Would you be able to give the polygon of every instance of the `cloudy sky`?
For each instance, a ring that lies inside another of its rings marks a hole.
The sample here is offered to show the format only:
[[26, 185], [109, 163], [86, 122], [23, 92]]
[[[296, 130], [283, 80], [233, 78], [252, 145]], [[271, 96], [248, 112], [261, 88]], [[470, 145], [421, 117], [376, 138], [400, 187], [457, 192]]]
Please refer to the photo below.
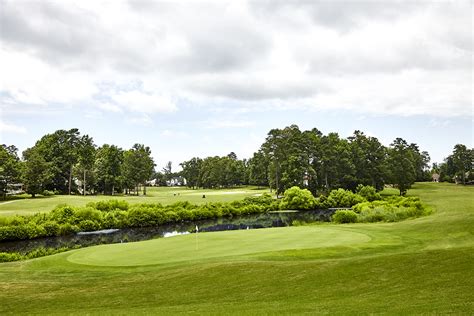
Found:
[[176, 164], [193, 156], [224, 155], [234, 150], [240, 158], [249, 157], [259, 147], [270, 129], [296, 124], [305, 129], [316, 127], [325, 133], [337, 132], [345, 138], [357, 129], [378, 138], [387, 146], [395, 137], [402, 137], [428, 151], [434, 161], [441, 161], [457, 142], [473, 146], [473, 58], [472, 3], [468, 1], [242, 1], [50, 1], [0, 0], [0, 143], [14, 144], [22, 150], [31, 146], [43, 135], [59, 129], [79, 128], [82, 133], [92, 135], [97, 144], [112, 143], [128, 149], [137, 142], [150, 146], [160, 169], [169, 159]]

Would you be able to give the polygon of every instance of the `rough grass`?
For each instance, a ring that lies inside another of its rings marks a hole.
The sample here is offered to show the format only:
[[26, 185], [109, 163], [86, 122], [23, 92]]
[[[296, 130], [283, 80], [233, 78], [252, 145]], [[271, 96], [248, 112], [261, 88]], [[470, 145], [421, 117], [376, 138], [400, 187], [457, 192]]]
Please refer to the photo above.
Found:
[[[67, 204], [73, 206], [85, 206], [87, 203], [113, 199], [125, 200], [131, 204], [142, 203], [154, 203], [171, 204], [180, 201], [188, 201], [195, 204], [199, 204], [209, 202], [228, 202], [242, 199], [248, 196], [253, 196], [257, 194], [262, 194], [270, 191], [267, 189], [254, 187], [252, 186], [245, 186], [236, 188], [226, 189], [210, 190], [200, 189], [194, 190], [183, 187], [148, 187], [146, 196], [141, 195], [137, 196], [131, 196], [117, 195], [113, 196], [107, 195], [88, 196], [66, 195], [57, 195], [45, 197], [39, 196], [36, 198], [25, 198], [23, 195], [21, 199], [15, 199], [4, 202], [0, 201], [0, 215], [29, 214], [40, 212], [47, 212], [51, 210], [56, 206], [60, 204]], [[207, 198], [201, 198], [204, 194]]]
[[329, 224], [301, 227], [234, 232], [204, 233], [199, 236], [200, 248], [196, 252], [194, 234], [138, 243], [93, 247], [22, 262], [0, 264], [0, 314], [163, 314], [180, 313], [203, 314], [293, 314], [297, 313], [332, 314], [474, 314], [474, 278], [473, 274], [474, 250], [474, 188], [443, 184], [416, 184], [409, 194], [419, 196], [435, 209], [432, 215], [396, 223], [357, 224], [335, 225]]

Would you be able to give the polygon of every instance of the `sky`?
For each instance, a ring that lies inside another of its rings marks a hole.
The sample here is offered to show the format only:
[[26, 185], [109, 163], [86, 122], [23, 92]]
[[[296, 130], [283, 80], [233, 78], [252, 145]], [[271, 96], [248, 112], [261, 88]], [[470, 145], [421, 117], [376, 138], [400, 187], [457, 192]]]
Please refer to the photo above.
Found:
[[171, 160], [176, 171], [180, 162], [198, 156], [226, 155], [232, 151], [240, 158], [250, 158], [264, 141], [269, 130], [296, 124], [303, 130], [316, 127], [324, 133], [337, 132], [342, 137], [349, 137], [355, 129], [378, 138], [386, 147], [399, 136], [429, 152], [433, 162], [441, 162], [458, 142], [473, 148], [473, 7], [470, 1], [153, 1], [68, 1], [0, 0], [0, 143], [13, 144], [23, 151], [44, 135], [59, 129], [79, 128], [80, 132], [92, 136], [97, 145], [114, 144], [126, 149], [139, 142], [151, 147], [158, 170]]

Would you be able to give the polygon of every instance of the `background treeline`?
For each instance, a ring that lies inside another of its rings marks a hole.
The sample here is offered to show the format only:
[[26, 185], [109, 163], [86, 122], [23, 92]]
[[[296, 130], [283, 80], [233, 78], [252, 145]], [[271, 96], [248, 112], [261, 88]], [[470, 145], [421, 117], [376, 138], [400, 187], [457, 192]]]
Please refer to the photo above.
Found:
[[354, 191], [358, 184], [370, 185], [381, 191], [385, 184], [394, 184], [402, 195], [416, 181], [429, 181], [433, 173], [439, 174], [442, 181], [455, 181], [465, 183], [474, 180], [473, 163], [474, 151], [461, 144], [455, 146], [453, 152], [443, 163], [429, 166], [430, 158], [428, 153], [419, 149], [418, 145], [397, 137], [387, 148], [377, 139], [357, 130], [349, 138], [342, 138], [336, 133], [323, 134], [317, 129], [302, 131], [295, 124], [281, 129], [272, 129], [259, 149], [250, 159], [239, 159], [233, 152], [228, 155], [203, 158], [196, 157], [181, 163], [182, 171], [173, 173], [170, 161], [161, 171], [156, 172], [150, 148], [142, 144], [137, 144], [127, 150], [108, 144], [98, 147], [89, 135], [81, 135], [77, 129], [61, 130], [44, 136], [32, 147], [24, 151], [21, 160], [15, 146], [0, 145], [0, 191], [4, 197], [11, 184], [22, 183], [26, 192], [34, 195], [39, 194], [113, 194], [117, 193], [138, 194], [140, 187], [146, 195], [146, 183], [151, 180], [158, 185], [186, 185], [192, 188], [216, 188], [237, 186], [245, 184], [270, 187], [280, 194], [292, 186], [307, 188], [314, 194], [327, 193], [333, 189], [342, 188]]
[[125, 150], [114, 145], [106, 144], [98, 148], [89, 135], [81, 135], [77, 129], [70, 130], [60, 130], [44, 136], [32, 147], [23, 152], [23, 160], [19, 159], [16, 147], [3, 145], [0, 149], [0, 190], [5, 194], [9, 185], [19, 182], [23, 184], [25, 191], [33, 196], [37, 194], [68, 194], [72, 192], [84, 194], [88, 193], [93, 194], [97, 193], [112, 194], [116, 192], [134, 193], [138, 194], [139, 186], [144, 184], [153, 174], [155, 165], [151, 156], [151, 149], [141, 144], [135, 144], [131, 149]]
[[[302, 131], [295, 124], [283, 129], [272, 129], [258, 151], [248, 160], [238, 160], [233, 153], [226, 157], [210, 157], [203, 159], [196, 157], [182, 163], [182, 174], [187, 180], [187, 185], [192, 188], [199, 187], [208, 188], [232, 186], [243, 183], [261, 186], [269, 186], [280, 194], [292, 186], [308, 188], [314, 195], [337, 188], [342, 188], [354, 191], [359, 184], [372, 186], [380, 190], [387, 184], [392, 184], [399, 188], [401, 195], [416, 181], [430, 181], [433, 172], [441, 172], [443, 179], [452, 180], [455, 175], [464, 175], [464, 184], [467, 174], [474, 176], [472, 165], [474, 151], [463, 145], [455, 145], [454, 155], [456, 163], [452, 163], [449, 157], [442, 165], [435, 165], [436, 171], [429, 167], [430, 157], [427, 151], [420, 151], [418, 144], [410, 143], [401, 138], [396, 138], [388, 148], [382, 145], [378, 139], [357, 131], [347, 139], [339, 137], [338, 133], [331, 133], [324, 135], [317, 129]], [[443, 171], [449, 166], [449, 172]]]
[[465, 184], [474, 180], [474, 173], [473, 169], [474, 159], [474, 149], [470, 149], [462, 144], [458, 144], [454, 146], [452, 154], [447, 157], [442, 164], [433, 163], [432, 172], [440, 175], [440, 181], [447, 182], [456, 182]]

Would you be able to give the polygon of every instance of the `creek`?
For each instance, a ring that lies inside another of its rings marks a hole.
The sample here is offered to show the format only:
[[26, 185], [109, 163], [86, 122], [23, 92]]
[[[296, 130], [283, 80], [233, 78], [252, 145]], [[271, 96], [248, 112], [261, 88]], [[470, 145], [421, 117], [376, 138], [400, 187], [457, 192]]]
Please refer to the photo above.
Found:
[[152, 227], [143, 227], [103, 230], [91, 232], [80, 232], [74, 235], [40, 238], [28, 240], [0, 242], [0, 252], [15, 252], [26, 253], [38, 248], [55, 248], [66, 247], [71, 248], [78, 245], [84, 247], [101, 244], [132, 242], [147, 240], [157, 238], [165, 238], [183, 234], [196, 233], [196, 225], [199, 232], [210, 232], [232, 230], [257, 229], [275, 227], [283, 227], [297, 225], [314, 222], [328, 222], [335, 210], [314, 210], [312, 211], [292, 211], [272, 212], [260, 214], [255, 214], [230, 218], [216, 218], [216, 219], [177, 223]]

